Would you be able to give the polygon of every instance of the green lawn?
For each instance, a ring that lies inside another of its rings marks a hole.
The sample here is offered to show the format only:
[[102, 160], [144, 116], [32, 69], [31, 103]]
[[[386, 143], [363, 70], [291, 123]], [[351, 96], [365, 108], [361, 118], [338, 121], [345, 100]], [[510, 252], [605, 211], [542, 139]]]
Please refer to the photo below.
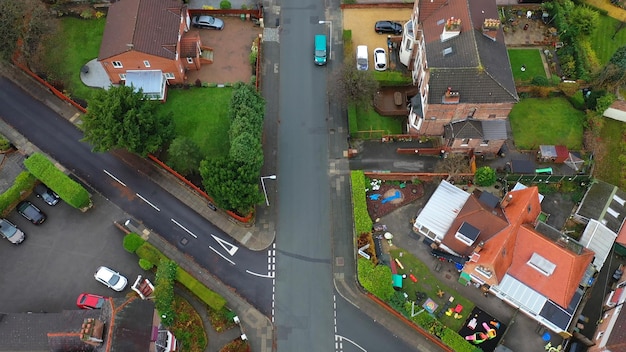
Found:
[[[456, 291], [436, 279], [431, 273], [432, 268], [428, 267], [417, 258], [404, 250], [399, 249], [395, 249], [390, 251], [391, 256], [400, 260], [405, 270], [398, 269], [398, 274], [414, 275], [418, 280], [415, 284], [408, 278], [403, 281], [403, 286], [402, 291], [408, 294], [410, 299], [415, 300], [416, 291], [426, 292], [429, 298], [433, 299], [438, 304], [441, 309], [450, 296], [454, 297], [454, 308], [458, 303], [464, 307], [460, 319], [455, 319], [444, 314], [439, 320], [445, 325], [455, 331], [459, 331], [468, 315], [475, 306], [471, 301], [462, 296]], [[443, 298], [436, 296], [439, 289], [445, 293]], [[400, 252], [404, 252], [401, 258], [399, 255]], [[416, 307], [416, 311], [422, 309]]]
[[584, 112], [574, 109], [564, 97], [543, 99], [535, 98], [523, 99], [515, 105], [510, 113], [509, 118], [516, 146], [523, 150], [538, 149], [539, 145], [564, 145], [573, 150], [578, 150], [582, 148]]
[[621, 149], [623, 126], [624, 123], [619, 121], [608, 118], [605, 118], [600, 134], [600, 139], [603, 146], [601, 149], [601, 155], [596, 155], [595, 160], [596, 166], [594, 172], [594, 176], [606, 182], [623, 187], [621, 176], [621, 169], [623, 165], [617, 161], [617, 156], [624, 154]]
[[[106, 20], [105, 18], [95, 19], [80, 19], [72, 17], [64, 17], [60, 19], [61, 27], [61, 34], [52, 39], [48, 46], [49, 60], [47, 66], [59, 71], [63, 76], [63, 81], [73, 97], [79, 98], [87, 100], [94, 89], [86, 86], [80, 81], [80, 71], [81, 67], [91, 60], [97, 58]], [[53, 67], [57, 65], [62, 65], [62, 67]], [[57, 57], [62, 54], [62, 58]]]
[[592, 48], [595, 52], [598, 59], [601, 65], [605, 65], [616, 50], [620, 47], [626, 45], [626, 26], [619, 31], [612, 40], [612, 38], [616, 30], [621, 22], [611, 17], [600, 15], [597, 28], [596, 29], [590, 40]]
[[161, 107], [164, 111], [173, 113], [177, 136], [186, 136], [197, 144], [203, 155], [211, 157], [227, 156], [230, 145], [228, 135], [230, 124], [228, 113], [233, 88], [197, 88], [193, 87], [189, 89], [169, 89], [166, 103]]
[[[357, 138], [362, 138], [366, 139], [371, 138], [380, 138], [381, 134], [402, 134], [404, 121], [405, 121], [406, 117], [388, 117], [379, 115], [374, 109], [373, 107], [366, 108], [359, 106], [356, 109], [357, 128], [360, 133], [350, 130], [351, 134]], [[384, 132], [371, 133], [365, 133], [365, 131], [382, 131]]]
[[[514, 78], [516, 82], [527, 82], [538, 76], [546, 77], [545, 70], [541, 59], [541, 55], [538, 49], [509, 49], [508, 53]], [[523, 64], [526, 68], [525, 72], [521, 70]]]

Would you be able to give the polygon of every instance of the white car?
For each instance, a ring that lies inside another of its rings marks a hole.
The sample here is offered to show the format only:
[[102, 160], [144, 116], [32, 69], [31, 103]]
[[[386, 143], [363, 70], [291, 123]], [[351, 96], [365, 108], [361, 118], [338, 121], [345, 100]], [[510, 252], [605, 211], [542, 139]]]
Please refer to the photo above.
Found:
[[116, 291], [122, 291], [126, 287], [127, 283], [127, 279], [121, 275], [117, 272], [105, 266], [99, 267], [94, 275], [95, 279], [110, 288]]
[[386, 52], [384, 48], [376, 48], [373, 55], [374, 57], [374, 66], [375, 70], [379, 71], [383, 71], [387, 69], [387, 59]]

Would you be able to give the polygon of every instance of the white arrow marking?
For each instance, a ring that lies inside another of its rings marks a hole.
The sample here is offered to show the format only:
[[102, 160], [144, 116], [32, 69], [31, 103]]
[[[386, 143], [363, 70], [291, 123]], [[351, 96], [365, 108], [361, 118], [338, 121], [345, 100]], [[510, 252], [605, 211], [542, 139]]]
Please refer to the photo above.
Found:
[[220, 245], [224, 250], [232, 256], [238, 251], [239, 247], [236, 246], [212, 234], [211, 235]]

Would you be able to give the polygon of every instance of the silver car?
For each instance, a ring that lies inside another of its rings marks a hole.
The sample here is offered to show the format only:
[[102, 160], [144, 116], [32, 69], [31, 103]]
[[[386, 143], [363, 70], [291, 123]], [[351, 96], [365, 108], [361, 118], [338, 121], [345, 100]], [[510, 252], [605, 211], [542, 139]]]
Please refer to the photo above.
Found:
[[110, 288], [116, 291], [122, 291], [126, 287], [127, 283], [127, 279], [121, 275], [117, 272], [105, 266], [99, 267], [94, 275], [95, 279]]
[[192, 20], [192, 25], [195, 27], [221, 30], [224, 28], [224, 24], [223, 20], [216, 18], [212, 16], [204, 15], [200, 15], [198, 16], [194, 16]]
[[5, 238], [9, 240], [12, 244], [19, 244], [23, 242], [25, 238], [25, 234], [18, 228], [12, 223], [8, 220], [4, 219], [0, 219], [0, 235]]

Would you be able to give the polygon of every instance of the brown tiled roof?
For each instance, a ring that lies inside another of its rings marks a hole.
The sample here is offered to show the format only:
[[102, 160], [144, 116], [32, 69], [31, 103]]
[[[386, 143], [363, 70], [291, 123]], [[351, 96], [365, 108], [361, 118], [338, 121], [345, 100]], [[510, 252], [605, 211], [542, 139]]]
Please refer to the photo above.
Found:
[[98, 59], [102, 60], [132, 50], [170, 59], [174, 59], [176, 55], [176, 46], [178, 38], [181, 18], [182, 4], [179, 0], [120, 0], [110, 5]]
[[605, 345], [606, 351], [621, 352], [626, 351], [626, 310], [622, 309], [619, 314], [614, 324], [609, 337]]
[[[498, 29], [495, 41], [482, 35], [482, 24], [486, 18], [498, 18], [497, 8], [494, 0], [449, 0], [446, 5], [442, 6], [431, 12], [428, 17], [420, 15], [426, 44], [426, 56], [430, 71], [429, 92], [429, 104], [441, 104], [441, 98], [449, 87], [460, 93], [460, 103], [491, 103], [514, 102], [518, 100], [502, 29]], [[440, 38], [446, 20], [453, 17], [462, 21], [460, 35], [442, 42]], [[424, 11], [425, 15], [430, 11]]]
[[448, 0], [428, 0], [424, 1], [419, 1], [419, 22], [421, 22], [425, 19], [431, 16], [433, 12], [434, 12], [443, 6], [447, 5]]

